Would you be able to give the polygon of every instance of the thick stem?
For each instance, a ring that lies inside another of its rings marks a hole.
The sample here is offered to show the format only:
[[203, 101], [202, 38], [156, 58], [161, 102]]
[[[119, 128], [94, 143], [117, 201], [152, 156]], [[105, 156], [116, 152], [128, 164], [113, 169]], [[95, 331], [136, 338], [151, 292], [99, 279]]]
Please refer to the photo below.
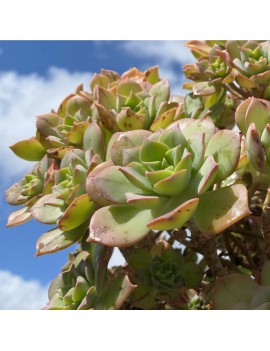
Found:
[[228, 274], [227, 270], [224, 267], [217, 253], [216, 243], [215, 242], [215, 238], [210, 238], [206, 236], [201, 233], [198, 238], [199, 242], [199, 246], [207, 264], [209, 268], [214, 276], [224, 276]]

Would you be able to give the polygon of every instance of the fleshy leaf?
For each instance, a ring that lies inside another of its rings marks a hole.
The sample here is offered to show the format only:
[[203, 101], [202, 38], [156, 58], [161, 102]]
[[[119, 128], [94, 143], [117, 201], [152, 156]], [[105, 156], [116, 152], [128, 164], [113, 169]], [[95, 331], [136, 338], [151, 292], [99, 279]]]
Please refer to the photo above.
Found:
[[157, 196], [138, 195], [130, 193], [126, 193], [127, 202], [139, 208], [143, 209], [147, 209], [158, 208], [164, 205], [165, 199]]
[[260, 140], [259, 134], [254, 123], [251, 123], [249, 127], [247, 133], [246, 138], [247, 156], [250, 163], [252, 167], [253, 167], [258, 171], [262, 173], [264, 171], [265, 165], [265, 155], [263, 146]]
[[[54, 224], [63, 213], [61, 209], [61, 207], [49, 205], [47, 204], [50, 203], [55, 202], [57, 199], [57, 195], [52, 194], [48, 194], [39, 199], [33, 206], [30, 210], [33, 217], [34, 218], [38, 221], [42, 223], [49, 224]], [[60, 202], [64, 205], [64, 201]]]
[[125, 193], [130, 192], [138, 194], [143, 194], [143, 191], [139, 188], [134, 186], [119, 169], [119, 166], [111, 166], [102, 170], [95, 176], [95, 168], [93, 173], [88, 174], [86, 187], [89, 195], [98, 205], [102, 206], [110, 204], [119, 203], [125, 203], [126, 201]]
[[130, 108], [126, 108], [121, 110], [121, 111], [117, 116], [116, 120], [120, 129], [124, 131], [144, 129], [146, 125], [146, 120], [144, 115], [140, 115], [136, 113], [134, 113]]
[[173, 108], [165, 112], [155, 119], [151, 126], [150, 130], [153, 132], [157, 131], [160, 128], [165, 128], [173, 122], [175, 114], [177, 109], [175, 108]]
[[44, 147], [34, 138], [31, 139], [23, 140], [11, 146], [10, 147], [13, 152], [19, 157], [25, 160], [30, 161], [38, 161], [42, 159], [42, 158], [46, 153], [46, 151]]
[[105, 157], [106, 152], [106, 148], [104, 138], [100, 128], [94, 120], [88, 127], [85, 131], [83, 138], [83, 146], [84, 150], [93, 149], [94, 153], [98, 154], [102, 159]]
[[74, 124], [68, 133], [67, 136], [68, 141], [72, 144], [79, 145], [82, 143], [83, 137], [86, 129], [89, 125], [89, 123], [85, 121], [84, 121]]
[[157, 83], [153, 85], [149, 92], [151, 96], [155, 96], [154, 104], [155, 106], [155, 111], [157, 112], [158, 109], [160, 104], [164, 101], [167, 101], [169, 97], [170, 93], [170, 89], [169, 84], [167, 80], [162, 80]]
[[111, 159], [115, 164], [120, 165], [125, 165], [123, 162], [123, 154], [124, 150], [129, 148], [133, 148], [137, 146], [141, 146], [145, 138], [152, 134], [150, 132], [146, 130], [133, 130], [135, 131], [119, 132], [114, 134], [110, 140], [110, 141], [107, 148], [107, 153], [106, 160]]
[[246, 116], [247, 110], [251, 100], [251, 98], [249, 98], [245, 100], [237, 107], [235, 114], [235, 120], [238, 127], [242, 133], [246, 134], [248, 126], [246, 124]]
[[121, 274], [112, 281], [111, 281], [109, 286], [107, 290], [99, 302], [98, 305], [97, 309], [104, 309], [108, 310], [113, 309], [118, 310], [123, 304], [128, 297], [133, 291], [137, 286], [138, 285], [133, 285], [130, 281], [127, 275], [125, 275]]
[[193, 87], [193, 92], [195, 96], [208, 96], [213, 94], [217, 91], [211, 82], [198, 82], [200, 83], [195, 83]]
[[115, 109], [116, 105], [116, 99], [114, 94], [108, 90], [98, 86], [97, 89], [97, 97], [98, 103], [104, 107], [109, 110], [111, 109]]
[[134, 94], [138, 93], [142, 90], [140, 85], [137, 83], [131, 80], [128, 79], [123, 81], [117, 86], [117, 93], [124, 96], [128, 97], [130, 94], [131, 91]]
[[119, 168], [119, 169], [126, 177], [132, 184], [147, 192], [152, 192], [152, 188], [151, 184], [147, 178], [145, 176], [145, 169], [140, 163], [134, 162], [128, 165], [129, 166]]
[[212, 296], [213, 304], [214, 309], [221, 310], [229, 310], [234, 309], [235, 304], [243, 303], [250, 304], [251, 301], [256, 291], [256, 284], [254, 280], [247, 275], [239, 274], [234, 274], [228, 276], [222, 277], [218, 277], [214, 288]]
[[226, 187], [213, 191], [204, 193], [200, 198], [200, 203], [194, 215], [194, 218], [200, 230], [207, 235], [213, 235], [217, 234], [243, 218], [250, 214], [248, 206], [248, 201], [247, 190], [245, 186], [241, 184], [237, 184], [230, 187]]
[[183, 192], [184, 188], [185, 189], [189, 182], [191, 173], [190, 170], [184, 169], [183, 169], [166, 178], [161, 180], [154, 185], [154, 190], [158, 193], [162, 195], [169, 196], [178, 195]]
[[36, 247], [36, 256], [39, 256], [56, 252], [66, 248], [76, 242], [79, 238], [83, 236], [87, 228], [88, 223], [84, 223], [84, 224], [72, 230], [64, 232], [58, 228], [55, 228], [45, 233], [37, 240]]
[[95, 209], [95, 205], [91, 199], [89, 198], [87, 194], [83, 194], [75, 199], [69, 206], [63, 214], [58, 222], [58, 228], [64, 231], [69, 231], [77, 227], [86, 221], [91, 215]]
[[268, 101], [263, 100], [252, 97], [248, 106], [246, 113], [246, 127], [248, 128], [252, 122], [253, 123], [255, 124], [257, 129], [260, 133], [260, 135], [261, 135], [267, 123], [269, 122], [270, 116], [269, 109], [270, 111], [270, 105]]
[[32, 216], [27, 207], [25, 207], [16, 211], [15, 211], [9, 215], [7, 225], [5, 226], [9, 227], [12, 227], [27, 222]]
[[156, 230], [169, 230], [177, 228], [180, 228], [191, 218], [197, 208], [199, 201], [198, 197], [187, 201], [170, 212], [164, 215], [154, 219], [149, 222], [148, 222], [147, 226], [151, 229]]
[[206, 148], [205, 157], [207, 157], [212, 154], [214, 158], [219, 165], [218, 171], [216, 177], [215, 182], [219, 182], [223, 180], [229, 176], [236, 168], [239, 160], [240, 154], [240, 149], [241, 147], [240, 142], [240, 138], [239, 133], [228, 130], [221, 130], [216, 133], [210, 140]]
[[215, 161], [212, 155], [209, 155], [195, 177], [191, 183], [190, 187], [193, 188], [193, 186], [198, 193], [198, 194], [202, 194], [210, 188], [213, 184], [215, 180], [217, 172], [218, 172], [218, 165]]
[[162, 143], [146, 139], [144, 142], [140, 151], [140, 157], [141, 161], [146, 162], [157, 161], [161, 161], [163, 158], [165, 154], [169, 149], [168, 146]]
[[96, 242], [103, 245], [115, 247], [123, 247], [132, 245], [143, 239], [148, 234], [149, 230], [146, 223], [153, 218], [150, 209], [141, 210], [134, 206], [128, 205], [112, 205], [114, 206], [109, 206], [98, 209], [91, 218], [89, 229], [89, 237], [87, 241], [92, 242]]

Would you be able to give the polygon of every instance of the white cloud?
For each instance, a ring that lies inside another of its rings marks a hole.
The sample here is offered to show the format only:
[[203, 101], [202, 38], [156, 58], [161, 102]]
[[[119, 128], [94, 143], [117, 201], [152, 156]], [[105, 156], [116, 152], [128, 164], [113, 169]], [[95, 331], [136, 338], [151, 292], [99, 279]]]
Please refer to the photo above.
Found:
[[[195, 60], [189, 49], [183, 45], [185, 41], [175, 41], [171, 40], [167, 41], [127, 41], [122, 44], [123, 49], [135, 56], [142, 58], [146, 61], [158, 63], [159, 66], [160, 76], [169, 80], [171, 87], [172, 93], [177, 94], [181, 94], [183, 95], [187, 93], [181, 87], [185, 80], [184, 76], [181, 72], [181, 68], [183, 64], [187, 63], [191, 63], [195, 61]], [[176, 72], [175, 65], [179, 66], [178, 67], [178, 73]]]
[[8, 271], [0, 270], [0, 310], [35, 310], [40, 309], [46, 306], [48, 299], [47, 295], [48, 287], [43, 287], [39, 282], [35, 280], [27, 281], [16, 275], [15, 275]]
[[128, 41], [123, 43], [123, 47], [129, 52], [138, 57], [147, 58], [151, 58], [155, 57], [159, 59], [163, 64], [169, 65], [173, 63], [187, 63], [195, 60], [194, 59], [188, 48], [183, 45], [185, 41], [172, 41], [174, 40], [162, 41], [157, 40], [155, 41]]
[[23, 139], [29, 138], [35, 135], [35, 116], [42, 114], [48, 113], [52, 108], [56, 109], [65, 96], [73, 92], [80, 83], [84, 83], [87, 91], [91, 77], [91, 73], [81, 72], [71, 73], [64, 69], [56, 68], [49, 68], [47, 77], [42, 77], [37, 74], [21, 75], [15, 72], [0, 72], [0, 151], [0, 168], [2, 168], [2, 177], [7, 178], [14, 175], [20, 175], [28, 169], [32, 167], [32, 163], [21, 160], [12, 153], [8, 146]]

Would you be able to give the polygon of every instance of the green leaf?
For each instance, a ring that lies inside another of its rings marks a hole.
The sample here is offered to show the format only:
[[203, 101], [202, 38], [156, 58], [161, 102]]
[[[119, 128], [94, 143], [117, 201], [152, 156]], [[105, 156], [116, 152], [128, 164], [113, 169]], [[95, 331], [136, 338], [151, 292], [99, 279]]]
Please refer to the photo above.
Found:
[[75, 123], [69, 131], [66, 137], [71, 144], [80, 145], [82, 142], [85, 131], [89, 125], [89, 123], [85, 121], [81, 121], [83, 122]]
[[154, 132], [158, 130], [160, 128], [164, 129], [174, 121], [174, 119], [177, 108], [173, 108], [165, 112], [156, 118], [152, 124], [150, 128], [151, 131]]
[[34, 218], [38, 221], [42, 223], [49, 224], [55, 224], [59, 217], [63, 214], [63, 210], [59, 207], [54, 205], [48, 205], [48, 203], [52, 203], [56, 201], [64, 205], [64, 201], [57, 199], [58, 194], [48, 194], [39, 199], [32, 207], [30, 211], [33, 217]]
[[109, 84], [110, 81], [109, 78], [104, 75], [100, 74], [94, 74], [94, 75], [90, 83], [90, 85], [92, 92], [93, 92], [96, 85], [100, 86], [104, 88], [107, 88]]
[[252, 97], [249, 104], [246, 114], [246, 127], [248, 128], [253, 121], [256, 126], [256, 129], [260, 132], [260, 136], [262, 134], [265, 127], [268, 122], [269, 122], [270, 118], [269, 109], [270, 111], [270, 104], [268, 101], [259, 99]]
[[91, 214], [95, 211], [96, 206], [92, 200], [91, 200], [87, 194], [83, 194], [75, 199], [69, 206], [58, 221], [58, 228], [64, 231], [69, 231], [79, 226], [83, 223], [90, 218]]
[[38, 131], [43, 137], [47, 137], [52, 135], [56, 135], [56, 132], [52, 129], [55, 127], [60, 123], [61, 119], [57, 114], [53, 113], [47, 113], [49, 114], [42, 115], [37, 117], [36, 126]]
[[154, 104], [155, 106], [155, 112], [157, 112], [159, 107], [161, 103], [168, 100], [170, 95], [170, 88], [169, 83], [168, 81], [164, 79], [153, 85], [149, 92], [149, 93], [151, 96], [155, 96]]
[[130, 192], [137, 194], [142, 194], [145, 192], [139, 188], [134, 186], [119, 169], [119, 166], [110, 166], [103, 169], [97, 174], [94, 172], [89, 174], [87, 178], [87, 191], [89, 195], [98, 205], [102, 206], [110, 204], [119, 203], [126, 203], [126, 198], [125, 193]]
[[123, 154], [125, 149], [128, 149], [133, 148], [137, 146], [141, 146], [143, 143], [144, 139], [152, 134], [152, 133], [146, 130], [133, 130], [135, 131], [120, 132], [113, 134], [112, 138], [111, 138], [107, 148], [107, 154], [106, 158], [107, 160], [111, 159], [115, 164], [123, 166], [124, 165], [123, 160]]
[[200, 230], [207, 235], [213, 235], [217, 234], [243, 218], [250, 214], [248, 206], [248, 201], [247, 190], [245, 186], [241, 184], [237, 184], [230, 187], [226, 187], [213, 191], [204, 193], [200, 198], [200, 203], [194, 215], [194, 218]]
[[246, 134], [248, 126], [246, 124], [246, 116], [249, 105], [251, 101], [251, 97], [242, 102], [237, 108], [235, 114], [235, 120], [238, 127], [242, 133]]
[[104, 309], [108, 310], [113, 309], [117, 310], [121, 308], [121, 307], [128, 297], [133, 291], [137, 286], [132, 284], [129, 279], [127, 275], [122, 274], [112, 280], [107, 290], [100, 300], [97, 309]]
[[106, 151], [106, 147], [104, 138], [101, 130], [97, 123], [94, 120], [88, 127], [85, 131], [83, 138], [83, 148], [84, 150], [93, 149], [94, 153], [97, 154], [103, 159], [105, 158]]
[[56, 252], [64, 249], [76, 242], [79, 238], [83, 236], [87, 228], [88, 223], [84, 223], [84, 224], [72, 230], [64, 232], [58, 228], [55, 228], [45, 233], [37, 240], [36, 247], [36, 256], [39, 256]]
[[190, 185], [190, 188], [195, 189], [198, 194], [202, 194], [206, 191], [214, 184], [219, 165], [216, 163], [212, 155], [209, 155], [195, 177], [192, 181]]
[[120, 113], [117, 114], [116, 120], [120, 129], [123, 131], [143, 129], [148, 126], [147, 119], [146, 115], [141, 115], [137, 113], [135, 113], [128, 107], [123, 109], [122, 109]]
[[30, 138], [32, 139], [23, 140], [10, 146], [10, 149], [19, 157], [25, 160], [30, 161], [37, 161], [41, 160], [44, 155], [46, 154], [46, 150], [45, 149], [35, 138]]
[[137, 83], [129, 79], [128, 79], [119, 83], [119, 84], [117, 87], [117, 94], [119, 94], [128, 97], [132, 91], [133, 95], [134, 94], [141, 92], [142, 89], [140, 85]]
[[212, 294], [213, 305], [214, 309], [221, 310], [229, 310], [233, 309], [235, 304], [241, 303], [245, 303], [250, 304], [251, 300], [255, 293], [256, 289], [256, 282], [250, 277], [246, 275], [240, 274], [233, 274], [228, 276], [222, 277], [218, 277]]
[[189, 182], [191, 174], [190, 170], [184, 169], [183, 169], [166, 178], [161, 180], [154, 185], [154, 190], [158, 193], [162, 195], [169, 196], [178, 195], [182, 193], [187, 186]]
[[195, 96], [208, 96], [213, 94], [217, 91], [216, 90], [212, 82], [197, 82], [199, 83], [195, 83], [193, 87], [193, 92]]
[[216, 128], [213, 122], [210, 117], [206, 117], [198, 120], [194, 120], [186, 118], [179, 121], [178, 124], [182, 132], [186, 139], [192, 140], [197, 135], [201, 135], [199, 134], [204, 133], [204, 137], [206, 145], [207, 145], [209, 141], [215, 133], [216, 132]]
[[18, 205], [23, 204], [28, 200], [28, 196], [21, 196], [21, 192], [25, 183], [25, 179], [21, 179], [18, 183], [13, 184], [5, 193], [7, 202], [12, 205]]
[[115, 109], [116, 107], [116, 98], [114, 94], [108, 90], [98, 86], [97, 89], [97, 97], [98, 103], [108, 110]]
[[170, 148], [166, 145], [162, 143], [146, 139], [144, 142], [140, 151], [140, 160], [144, 162], [158, 161], [162, 160], [165, 154], [169, 149]]
[[162, 180], [173, 175], [173, 172], [169, 170], [165, 169], [163, 170], [159, 170], [151, 172], [145, 172], [145, 175], [152, 185], [153, 185]]
[[132, 245], [143, 239], [148, 234], [149, 230], [146, 223], [153, 218], [150, 209], [141, 210], [134, 206], [128, 205], [112, 205], [114, 206], [109, 206], [98, 209], [91, 218], [89, 230], [90, 230], [89, 237], [87, 241], [92, 242], [96, 242], [103, 245], [115, 247], [123, 247]]
[[193, 288], [199, 286], [201, 283], [204, 273], [202, 269], [195, 263], [191, 262], [185, 262], [183, 268], [181, 272], [181, 274], [184, 279], [185, 287], [189, 289], [189, 288]]
[[144, 72], [144, 74], [147, 80], [148, 81], [153, 84], [157, 83], [159, 81], [158, 66], [153, 66], [155, 67], [152, 67], [148, 69]]
[[119, 168], [119, 169], [133, 185], [147, 192], [152, 192], [152, 188], [151, 184], [147, 178], [145, 176], [145, 168], [140, 163], [136, 162], [131, 162], [128, 166]]
[[134, 248], [128, 257], [128, 263], [129, 265], [137, 270], [141, 270], [142, 269], [147, 271], [149, 268], [152, 261], [152, 257], [150, 252], [148, 249], [144, 248]]
[[131, 204], [139, 208], [144, 209], [150, 209], [159, 208], [163, 206], [166, 201], [164, 198], [156, 196], [138, 195], [131, 193], [126, 193], [127, 203]]
[[206, 148], [205, 153], [205, 158], [212, 154], [214, 158], [219, 165], [218, 171], [214, 182], [219, 182], [223, 180], [229, 176], [236, 168], [239, 160], [241, 147], [240, 142], [240, 138], [239, 133], [228, 130], [221, 130], [216, 133], [210, 140]]
[[265, 168], [265, 160], [266, 162], [264, 149], [262, 143], [261, 143], [259, 134], [254, 123], [251, 123], [249, 127], [247, 133], [246, 138], [247, 156], [251, 166], [256, 170], [259, 172], [263, 173]]
[[156, 230], [169, 230], [177, 228], [180, 228], [191, 218], [197, 208], [199, 201], [198, 197], [187, 201], [170, 212], [164, 215], [154, 219], [148, 222], [147, 226], [151, 229]]

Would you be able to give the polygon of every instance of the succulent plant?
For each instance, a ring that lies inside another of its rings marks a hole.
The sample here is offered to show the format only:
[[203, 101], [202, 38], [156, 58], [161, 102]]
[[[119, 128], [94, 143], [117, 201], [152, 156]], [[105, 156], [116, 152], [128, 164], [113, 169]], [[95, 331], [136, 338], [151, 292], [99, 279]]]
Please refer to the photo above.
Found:
[[185, 83], [185, 88], [192, 89], [195, 95], [208, 96], [221, 91], [228, 91], [241, 98], [245, 98], [253, 96], [268, 99], [270, 98], [270, 89], [269, 85], [270, 81], [269, 64], [270, 41], [264, 41], [230, 40], [228, 41], [222, 41], [214, 43], [202, 41], [191, 41], [186, 44], [193, 52], [198, 61], [197, 63], [184, 65], [183, 70], [187, 78], [192, 80], [196, 83]]
[[63, 269], [61, 274], [51, 283], [49, 290], [49, 302], [45, 309], [50, 310], [78, 310], [101, 309], [119, 309], [127, 298], [137, 286], [131, 284], [126, 274], [122, 272], [119, 274], [113, 274], [107, 271], [107, 264], [111, 252], [98, 245], [92, 249], [92, 255], [86, 251], [78, 251], [75, 255], [71, 255], [69, 260]]
[[183, 305], [184, 296], [188, 295], [188, 289], [194, 288], [200, 284], [203, 276], [203, 272], [196, 262], [186, 261], [184, 257], [179, 249], [175, 249], [164, 240], [160, 240], [149, 250], [145, 248], [136, 248], [127, 256], [127, 260], [129, 267], [129, 274], [137, 286], [131, 298], [131, 302], [132, 306], [148, 309], [158, 309], [160, 304]]
[[44, 156], [41, 161], [36, 164], [32, 171], [26, 174], [24, 178], [10, 187], [6, 192], [6, 199], [9, 204], [14, 205], [22, 205], [26, 206], [14, 212], [9, 216], [7, 226], [9, 227], [21, 224], [27, 221], [31, 218], [31, 209], [34, 205], [41, 197], [46, 195], [50, 193], [51, 189], [54, 184], [54, 171], [59, 168], [54, 160], [50, 160], [47, 156]]
[[241, 274], [233, 274], [225, 277], [217, 278], [212, 294], [213, 309], [226, 310], [270, 310], [270, 261], [267, 261], [264, 266], [261, 273], [261, 284], [256, 283], [254, 279], [247, 275]]
[[238, 127], [245, 136], [245, 151], [242, 158], [246, 158], [248, 160], [254, 179], [259, 182], [269, 184], [270, 168], [270, 105], [269, 101], [258, 99], [253, 97], [247, 99], [240, 104], [236, 111], [235, 118]]
[[[147, 131], [138, 131], [115, 134], [110, 143], [106, 162], [96, 167], [87, 177], [87, 192], [96, 204], [103, 207], [96, 211], [90, 221], [90, 228], [89, 241], [95, 241], [110, 246], [127, 246], [137, 242], [147, 235], [150, 229], [155, 230], [171, 230], [175, 228], [180, 228], [188, 221], [193, 218], [201, 231], [209, 235], [214, 235], [249, 214], [245, 187], [240, 184], [213, 190], [214, 183], [219, 183], [233, 173], [238, 163], [240, 151], [240, 138], [237, 132], [229, 131], [217, 131], [214, 125], [209, 118], [199, 120], [183, 119], [170, 125], [167, 130], [160, 130], [147, 136]], [[212, 207], [205, 204], [216, 204]]]
[[239, 101], [230, 94], [226, 94], [224, 90], [220, 93], [216, 93], [209, 96], [197, 96], [192, 93], [185, 96], [184, 102], [184, 106], [185, 116], [189, 118], [200, 119], [206, 117], [211, 118], [214, 123], [218, 128], [223, 129], [232, 129], [235, 123], [235, 117], [234, 119], [235, 110], [239, 103]]
[[232, 69], [228, 63], [224, 61], [223, 56], [224, 42], [216, 43], [213, 45], [203, 41], [190, 41], [185, 45], [190, 48], [195, 56], [199, 60], [194, 64], [185, 64], [183, 67], [183, 71], [187, 78], [195, 82], [195, 83], [190, 82], [184, 84], [184, 88], [193, 89], [194, 95], [202, 96], [206, 96], [223, 93], [225, 91], [223, 85], [231, 82], [235, 79], [231, 74]]
[[[134, 67], [122, 74], [104, 69], [92, 77], [89, 93], [81, 85], [70, 95], [65, 98], [57, 110], [37, 117], [35, 137], [11, 145], [12, 152], [25, 160], [38, 162], [22, 179], [6, 191], [7, 201], [12, 205], [23, 205], [9, 216], [7, 227], [22, 224], [32, 217], [43, 224], [55, 224], [36, 241], [36, 256], [54, 253], [77, 242], [77, 248], [50, 287], [48, 309], [270, 309], [270, 187], [270, 108], [269, 41], [191, 41], [186, 43], [198, 61], [194, 64], [183, 66], [184, 74], [193, 81], [184, 85], [193, 92], [184, 97], [171, 95], [168, 81], [159, 77], [158, 67], [152, 67], [143, 72]], [[108, 268], [113, 248], [119, 248], [126, 261], [124, 265]]]
[[260, 96], [266, 98], [270, 97], [269, 93], [270, 93], [269, 87], [270, 81], [270, 43], [269, 41], [228, 41], [226, 45], [226, 50], [223, 56], [225, 62], [234, 68], [233, 74], [240, 87], [248, 90], [257, 89]]
[[57, 112], [54, 111], [37, 117], [36, 124], [37, 129], [36, 138], [42, 145], [50, 156], [60, 160], [63, 157], [65, 153], [73, 148], [84, 148], [84, 136], [87, 129], [92, 122], [96, 120], [95, 116], [94, 101], [92, 94], [84, 91], [83, 90], [82, 86], [79, 86], [74, 94], [70, 94], [63, 100], [58, 109]]
[[93, 167], [102, 162], [99, 156], [91, 149], [85, 152], [79, 149], [72, 149], [65, 154], [60, 164], [60, 169], [55, 172], [55, 183], [51, 190], [51, 193], [41, 197], [31, 208], [31, 213], [34, 219], [46, 224], [57, 224], [57, 227], [43, 234], [37, 241], [37, 250], [36, 254], [40, 255], [60, 250], [70, 245], [79, 240], [83, 236], [87, 229], [90, 217], [97, 207], [94, 202], [90, 199], [86, 193], [85, 183], [87, 174]]
[[100, 80], [105, 78], [101, 75], [96, 75], [93, 79], [91, 85], [96, 101], [95, 105], [97, 109], [99, 117], [103, 125], [109, 130], [113, 132], [134, 130], [141, 129], [149, 129], [153, 132], [159, 128], [165, 128], [172, 122], [183, 117], [183, 98], [176, 96], [170, 97], [170, 88], [167, 80], [160, 80], [157, 67], [152, 67], [146, 71], [142, 72], [135, 68], [129, 70], [116, 80], [110, 81], [106, 79], [106, 83], [100, 85]]

